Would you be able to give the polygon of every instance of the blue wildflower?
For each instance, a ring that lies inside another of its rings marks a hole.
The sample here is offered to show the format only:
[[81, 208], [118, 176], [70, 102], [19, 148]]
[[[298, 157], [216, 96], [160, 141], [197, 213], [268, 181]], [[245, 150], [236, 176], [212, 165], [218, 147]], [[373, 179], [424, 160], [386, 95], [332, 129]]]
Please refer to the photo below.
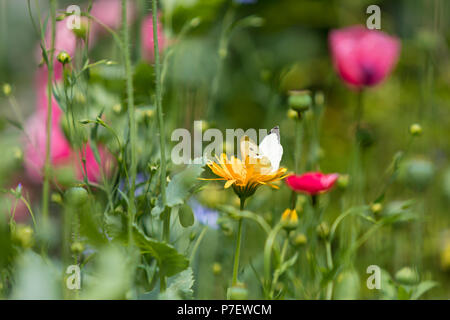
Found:
[[217, 222], [219, 215], [219, 213], [215, 210], [204, 206], [200, 204], [197, 200], [193, 199], [192, 198], [189, 202], [189, 203], [194, 213], [196, 220], [198, 220], [200, 224], [206, 225], [213, 229], [218, 229], [218, 225]]

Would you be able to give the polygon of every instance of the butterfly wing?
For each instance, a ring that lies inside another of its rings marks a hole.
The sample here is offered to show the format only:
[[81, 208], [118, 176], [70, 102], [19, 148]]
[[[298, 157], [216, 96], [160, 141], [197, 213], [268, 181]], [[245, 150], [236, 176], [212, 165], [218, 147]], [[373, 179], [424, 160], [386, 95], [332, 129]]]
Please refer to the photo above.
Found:
[[248, 157], [256, 159], [260, 157], [259, 153], [259, 149], [257, 145], [247, 136], [243, 136], [241, 139], [240, 143], [240, 147], [242, 160], [244, 160]]
[[270, 162], [272, 171], [278, 171], [281, 160], [283, 152], [283, 148], [280, 143], [280, 139], [279, 128], [278, 126], [271, 130], [269, 134], [263, 140], [259, 146], [259, 152], [261, 156], [267, 158]]

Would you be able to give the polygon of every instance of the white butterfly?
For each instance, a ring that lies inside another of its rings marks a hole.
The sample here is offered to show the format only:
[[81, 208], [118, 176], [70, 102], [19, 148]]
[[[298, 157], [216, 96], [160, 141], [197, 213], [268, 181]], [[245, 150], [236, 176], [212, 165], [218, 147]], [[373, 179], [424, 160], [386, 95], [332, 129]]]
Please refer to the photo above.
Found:
[[251, 163], [259, 163], [263, 167], [267, 168], [266, 173], [276, 172], [279, 168], [283, 152], [283, 148], [280, 142], [280, 138], [279, 127], [277, 126], [271, 129], [269, 134], [263, 139], [259, 146], [259, 147], [247, 136], [242, 137], [241, 142], [241, 154], [244, 161], [248, 155], [249, 156]]

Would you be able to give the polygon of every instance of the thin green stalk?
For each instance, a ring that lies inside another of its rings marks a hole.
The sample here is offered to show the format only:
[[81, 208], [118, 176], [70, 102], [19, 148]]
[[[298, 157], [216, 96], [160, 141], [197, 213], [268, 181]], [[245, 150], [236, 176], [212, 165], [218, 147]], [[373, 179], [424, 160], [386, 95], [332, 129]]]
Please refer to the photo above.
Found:
[[51, 29], [51, 39], [50, 50], [48, 56], [48, 66], [47, 64], [48, 72], [47, 95], [48, 103], [47, 118], [46, 147], [46, 151], [44, 167], [44, 177], [42, 199], [42, 208], [44, 224], [46, 224], [48, 219], [49, 211], [49, 199], [50, 183], [51, 163], [50, 159], [51, 151], [51, 143], [52, 121], [52, 90], [53, 76], [54, 54], [54, 49], [56, 29], [55, 27], [56, 19], [56, 0], [51, 0], [50, 5]]
[[[331, 250], [331, 244], [329, 240], [327, 240], [325, 244], [326, 250], [326, 255], [327, 265], [329, 270], [332, 270], [334, 266], [333, 263], [332, 255]], [[332, 299], [333, 287], [333, 280], [332, 280], [328, 283], [326, 297], [327, 300], [331, 300]]]
[[[233, 269], [232, 284], [233, 286], [237, 284], [238, 282], [238, 277], [237, 279], [239, 266], [240, 257], [240, 253], [242, 238], [243, 220], [241, 217], [239, 220], [238, 231], [235, 250], [234, 263]], [[245, 198], [240, 198], [240, 210], [242, 211], [244, 210]]]
[[276, 237], [279, 231], [282, 230], [282, 224], [278, 223], [272, 230], [270, 234], [269, 234], [265, 243], [264, 252], [264, 272], [265, 282], [268, 286], [270, 289], [271, 267], [271, 256]]
[[300, 172], [300, 161], [302, 150], [302, 134], [303, 130], [302, 125], [302, 115], [299, 111], [298, 116], [300, 118], [298, 118], [295, 123], [295, 172]]
[[357, 94], [357, 104], [355, 112], [356, 128], [357, 132], [356, 130], [356, 134], [360, 128], [361, 122], [363, 116], [364, 108], [363, 101], [364, 91], [361, 89]]
[[[160, 141], [160, 154], [161, 174], [160, 178], [162, 203], [165, 208], [166, 202], [166, 170], [165, 147], [165, 128], [162, 108], [161, 75], [161, 70], [157, 26], [157, 0], [153, 0], [152, 3], [153, 29], [154, 49], [155, 65], [156, 105], [157, 106], [158, 122]], [[169, 243], [170, 235], [170, 211], [166, 211], [164, 215], [163, 232], [163, 240]]]
[[127, 9], [126, 0], [122, 0], [122, 21], [123, 43], [123, 51], [125, 63], [126, 80], [127, 88], [128, 110], [129, 119], [130, 137], [131, 159], [130, 171], [131, 183], [129, 194], [128, 219], [128, 227], [129, 245], [131, 246], [133, 238], [132, 235], [132, 226], [134, 222], [135, 210], [135, 193], [137, 169], [136, 154], [136, 132], [135, 111], [133, 89], [133, 82], [131, 64], [129, 42], [129, 29], [127, 19]]
[[206, 225], [201, 232], [195, 243], [190, 256], [190, 263], [192, 263], [195, 257], [195, 255], [202, 240], [206, 233], [207, 229]]

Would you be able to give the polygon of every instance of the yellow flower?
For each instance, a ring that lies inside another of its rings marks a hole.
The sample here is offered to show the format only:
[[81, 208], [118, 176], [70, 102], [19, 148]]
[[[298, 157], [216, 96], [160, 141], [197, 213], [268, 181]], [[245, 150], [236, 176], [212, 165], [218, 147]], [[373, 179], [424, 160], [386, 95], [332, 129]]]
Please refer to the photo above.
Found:
[[283, 213], [281, 218], [281, 222], [282, 222], [284, 228], [289, 229], [294, 229], [297, 227], [298, 221], [298, 217], [297, 213], [295, 209], [291, 210], [292, 209], [286, 209]]
[[252, 195], [260, 185], [267, 185], [276, 189], [280, 188], [273, 183], [286, 177], [286, 168], [280, 168], [277, 170], [271, 171], [266, 162], [246, 156], [244, 161], [232, 156], [229, 161], [225, 153], [219, 157], [217, 157], [217, 163], [210, 160], [207, 164], [214, 174], [220, 177], [215, 179], [202, 179], [205, 180], [225, 180], [226, 182], [224, 187], [228, 188], [232, 186], [237, 195], [241, 198], [246, 198]]

